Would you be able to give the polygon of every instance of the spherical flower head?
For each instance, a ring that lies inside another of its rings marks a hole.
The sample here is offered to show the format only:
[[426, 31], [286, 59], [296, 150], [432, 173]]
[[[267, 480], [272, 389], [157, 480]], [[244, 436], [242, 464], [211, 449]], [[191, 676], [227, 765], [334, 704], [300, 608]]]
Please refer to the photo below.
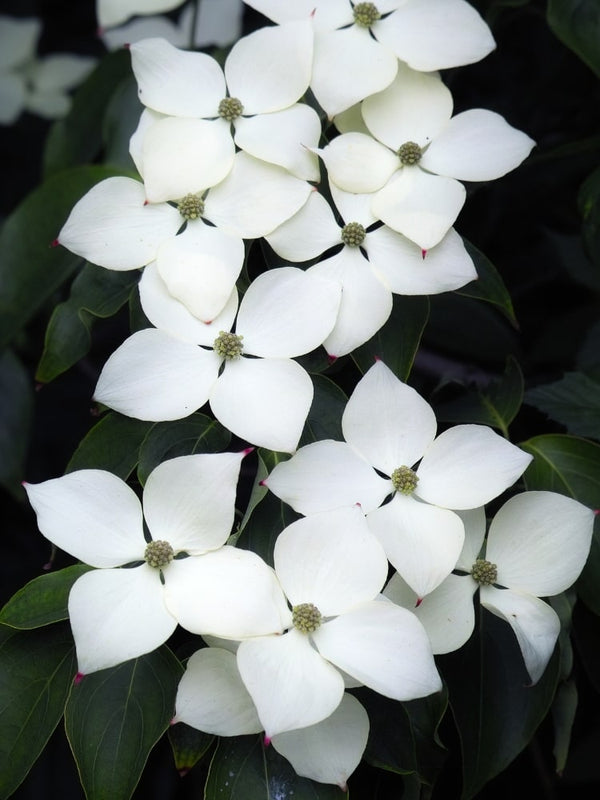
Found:
[[366, 231], [363, 225], [357, 222], [349, 222], [342, 228], [340, 236], [343, 243], [348, 246], [357, 247], [363, 244], [366, 236]]
[[188, 221], [199, 219], [204, 214], [205, 206], [203, 198], [198, 194], [189, 193], [182, 198], [177, 205], [177, 209], [183, 218]]
[[368, 28], [372, 26], [375, 22], [381, 18], [381, 13], [374, 3], [365, 2], [355, 4], [353, 11], [353, 15], [356, 24], [362, 27]]
[[395, 469], [391, 476], [392, 483], [395, 489], [402, 494], [407, 495], [411, 495], [416, 489], [419, 479], [415, 471], [406, 466], [402, 466]]
[[295, 628], [306, 634], [315, 632], [320, 627], [322, 620], [322, 616], [318, 608], [313, 603], [303, 603], [293, 607], [292, 612], [292, 623]]
[[170, 544], [164, 540], [155, 540], [148, 543], [144, 553], [144, 559], [149, 566], [155, 568], [162, 568], [169, 564], [173, 559], [174, 555], [174, 551]]
[[416, 142], [408, 141], [401, 145], [398, 151], [398, 156], [403, 166], [413, 166], [419, 163], [423, 154], [423, 150]]
[[484, 586], [493, 585], [497, 580], [497, 565], [490, 562], [484, 559], [477, 559], [471, 569], [471, 576], [479, 585]]
[[218, 108], [218, 116], [230, 123], [242, 115], [243, 111], [243, 104], [238, 98], [232, 97], [226, 97], [220, 101]]
[[213, 347], [218, 356], [227, 360], [234, 360], [239, 358], [243, 352], [242, 335], [238, 335], [232, 332], [220, 331], [218, 336], [214, 342]]

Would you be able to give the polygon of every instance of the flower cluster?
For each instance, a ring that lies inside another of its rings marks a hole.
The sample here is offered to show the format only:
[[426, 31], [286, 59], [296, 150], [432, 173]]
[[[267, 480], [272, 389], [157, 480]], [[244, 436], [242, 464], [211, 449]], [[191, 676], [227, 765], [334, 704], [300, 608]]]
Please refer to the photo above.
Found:
[[[163, 462], [147, 477], [142, 500], [121, 479], [100, 470], [82, 470], [27, 488], [42, 534], [95, 569], [76, 580], [68, 604], [81, 674], [89, 673], [150, 652], [168, 639], [177, 626], [204, 637], [206, 645], [190, 658], [177, 695], [175, 720], [224, 737], [261, 732], [301, 775], [344, 786], [365, 749], [370, 722], [351, 689], [361, 685], [396, 701], [424, 697], [442, 689], [433, 655], [458, 648], [470, 637], [474, 623], [472, 598], [478, 587], [483, 605], [514, 627], [532, 682], [540, 679], [560, 632], [557, 617], [541, 598], [563, 591], [580, 573], [590, 548], [593, 512], [573, 500], [547, 492], [517, 494], [500, 509], [485, 540], [485, 506], [515, 484], [532, 457], [483, 425], [459, 425], [438, 434], [435, 413], [424, 399], [378, 359], [355, 386], [342, 417], [343, 441], [323, 440], [297, 448], [313, 401], [313, 379], [298, 359], [323, 347], [330, 361], [350, 353], [375, 335], [390, 317], [394, 294], [435, 294], [459, 288], [476, 278], [475, 267], [453, 225], [466, 198], [463, 181], [490, 181], [520, 165], [535, 143], [491, 110], [473, 109], [453, 116], [453, 98], [436, 70], [480, 60], [495, 47], [489, 29], [464, 0], [351, 2], [347, 0], [249, 1], [275, 23], [236, 41], [223, 65], [204, 53], [183, 51], [161, 38], [142, 39], [129, 47], [143, 111], [129, 148], [141, 180], [114, 176], [96, 185], [77, 203], [57, 238], [60, 245], [108, 270], [140, 270], [139, 297], [150, 326], [134, 333], [108, 358], [95, 389], [95, 401], [128, 416], [152, 422], [183, 419], [208, 403], [214, 418], [246, 443], [290, 455], [261, 484], [302, 516], [277, 534], [271, 567], [252, 551], [229, 544], [241, 461], [251, 451], [184, 456]], [[248, 247], [259, 238], [283, 261], [252, 273], [247, 262]]]

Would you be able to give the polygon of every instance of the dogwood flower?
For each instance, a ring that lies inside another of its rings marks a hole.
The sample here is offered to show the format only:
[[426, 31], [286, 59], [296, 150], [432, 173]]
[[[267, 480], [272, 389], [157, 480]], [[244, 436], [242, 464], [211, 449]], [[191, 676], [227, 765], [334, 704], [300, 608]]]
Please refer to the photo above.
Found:
[[496, 46], [490, 30], [472, 6], [462, 0], [379, 0], [375, 3], [353, 2], [346, 0], [297, 0], [293, 3], [283, 3], [276, 0], [244, 0], [248, 4], [279, 24], [311, 16], [315, 29], [315, 48], [311, 88], [323, 109], [332, 117], [366, 97], [385, 88], [395, 77], [399, 59], [409, 64], [413, 69], [427, 72], [474, 62], [486, 56]]
[[362, 116], [371, 136], [359, 131], [343, 133], [319, 152], [327, 168], [330, 180], [344, 191], [373, 193], [371, 210], [376, 217], [426, 250], [436, 245], [451, 227], [464, 204], [466, 193], [461, 181], [486, 181], [501, 177], [521, 163], [535, 144], [527, 135], [510, 126], [499, 114], [483, 109], [471, 109], [452, 117], [453, 101], [449, 91], [436, 74], [423, 74], [400, 64], [397, 76], [388, 88], [364, 100], [361, 106]]
[[370, 532], [360, 508], [352, 507], [314, 515], [294, 522], [278, 535], [274, 550], [275, 571], [292, 607], [292, 626], [284, 635], [259, 637], [241, 642], [237, 651], [237, 663], [243, 681], [256, 706], [259, 718], [268, 738], [284, 732], [306, 727], [327, 718], [340, 704], [344, 691], [344, 678], [340, 670], [361, 683], [388, 697], [404, 700], [425, 696], [439, 690], [441, 686], [425, 631], [414, 615], [404, 609], [377, 599], [387, 575], [387, 559], [381, 546]]
[[192, 413], [208, 400], [217, 419], [231, 431], [250, 442], [279, 451], [292, 452], [296, 446], [313, 399], [313, 385], [307, 372], [293, 358], [313, 350], [321, 344], [334, 325], [340, 300], [339, 285], [292, 267], [271, 270], [259, 276], [249, 287], [240, 305], [234, 332], [230, 331], [238, 302], [235, 297], [209, 327], [195, 317], [162, 286], [156, 269], [147, 273], [153, 282], [141, 296], [148, 314], [162, 329], [146, 329], [133, 334], [109, 358], [100, 376], [95, 392], [96, 400], [129, 416], [156, 421], [182, 418]]
[[291, 261], [311, 260], [337, 245], [339, 251], [308, 269], [332, 280], [338, 280], [342, 287], [342, 299], [336, 325], [324, 344], [329, 354], [336, 357], [349, 353], [372, 337], [386, 323], [392, 308], [392, 293], [407, 294], [433, 294], [458, 288], [477, 277], [477, 273], [460, 237], [451, 230], [439, 244], [425, 255], [417, 245], [384, 225], [378, 225], [370, 209], [371, 196], [346, 193], [331, 183], [331, 195], [344, 223], [339, 225], [329, 204], [321, 194], [313, 192], [304, 206], [291, 218], [265, 237], [277, 254]]
[[[503, 505], [492, 520], [483, 554], [482, 549], [486, 526], [483, 508], [464, 516], [466, 534], [464, 547], [455, 568], [463, 574], [452, 574], [414, 610], [428, 632], [435, 652], [448, 652], [462, 646], [469, 638], [474, 628], [473, 597], [477, 589], [482, 606], [508, 623], [514, 631], [532, 684], [540, 679], [553, 652], [560, 630], [560, 620], [552, 607], [539, 598], [553, 596], [564, 591], [574, 583], [584, 566], [590, 549], [594, 517], [593, 511], [571, 498], [549, 491], [531, 491], [514, 496]], [[394, 577], [383, 594], [401, 605], [412, 602], [410, 596]]]
[[[199, 730], [221, 736], [232, 736], [257, 733], [263, 729], [253, 702], [240, 677], [235, 654], [219, 647], [208, 647], [194, 653], [187, 662], [185, 672], [178, 686], [176, 701], [176, 712], [172, 724], [183, 722]], [[369, 723], [366, 711], [355, 697], [344, 692], [342, 700], [333, 713], [323, 721], [299, 730], [274, 735], [270, 744], [291, 763], [297, 774], [320, 782], [337, 784], [344, 790], [348, 778], [358, 765], [367, 743]]]
[[69, 596], [68, 609], [77, 651], [79, 671], [83, 674], [106, 668], [150, 652], [166, 641], [179, 623], [188, 630], [235, 638], [279, 631], [288, 618], [288, 610], [272, 570], [256, 554], [224, 545], [233, 525], [236, 488], [241, 462], [248, 451], [238, 453], [206, 454], [179, 457], [159, 464], [149, 476], [143, 491], [143, 512], [152, 540], [145, 540], [141, 503], [131, 488], [112, 473], [95, 469], [76, 471], [39, 484], [24, 485], [37, 517], [40, 530], [53, 544], [96, 568], [75, 581]]
[[[454, 510], [474, 508], [488, 502], [514, 483], [531, 461], [531, 456], [510, 443], [487, 427], [478, 425], [457, 425], [436, 437], [437, 422], [432, 408], [415, 390], [400, 381], [381, 361], [377, 361], [358, 382], [342, 416], [342, 428], [346, 442], [326, 440], [302, 447], [289, 461], [279, 463], [263, 483], [299, 513], [307, 514], [360, 503], [371, 530], [381, 542], [391, 563], [420, 598], [433, 591], [454, 568], [464, 543], [464, 524]], [[388, 495], [393, 495], [390, 502], [381, 505]]]

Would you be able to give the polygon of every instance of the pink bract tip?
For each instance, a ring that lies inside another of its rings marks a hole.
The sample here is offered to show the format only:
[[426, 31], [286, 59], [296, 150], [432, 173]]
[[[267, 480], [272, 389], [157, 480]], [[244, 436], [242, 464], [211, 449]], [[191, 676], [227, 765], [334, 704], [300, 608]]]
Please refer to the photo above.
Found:
[[600, 513], [600, 509], [594, 509], [594, 512], [593, 510], [594, 515], [599, 515]]
[[418, 597], [415, 606], [417, 609], [421, 604], [423, 600], [423, 598], [422, 597]]
[[259, 486], [262, 486], [267, 487], [266, 479], [262, 479], [264, 480], [259, 481]]
[[123, 44], [124, 49], [125, 49], [129, 50], [131, 47], [131, 43], [128, 42]]
[[45, 384], [39, 381], [34, 384], [34, 391], [38, 392], [43, 388]]
[[254, 451], [255, 449], [255, 447], [247, 447], [249, 448], [245, 448], [242, 452], [244, 456], [248, 455]]
[[179, 770], [178, 769], [178, 773], [181, 778], [185, 777], [188, 773], [189, 772], [189, 768], [186, 767]]
[[51, 242], [49, 246], [52, 248], [58, 247], [60, 243], [58, 237]]
[[338, 357], [330, 354], [329, 356], [328, 354], [328, 363], [331, 365], [337, 361]]
[[426, 256], [428, 251], [426, 249], [422, 249], [421, 251], [422, 259], [425, 259]]
[[51, 561], [47, 561], [42, 567], [43, 570], [47, 572], [51, 570], [53, 566], [52, 562]]
[[313, 9], [310, 14], [310, 17], [314, 17], [314, 16], [316, 12], [316, 8], [313, 8]]
[[263, 741], [266, 748], [267, 747], [271, 744], [271, 737], [270, 737], [265, 734]]
[[380, 357], [377, 355], [375, 355], [374, 358], [375, 362], [379, 362], [382, 361], [381, 357]]
[[75, 685], [79, 685], [82, 681], [84, 677], [85, 677], [83, 673], [79, 672], [78, 671], [75, 677], [74, 676], [74, 681], [73, 681]]

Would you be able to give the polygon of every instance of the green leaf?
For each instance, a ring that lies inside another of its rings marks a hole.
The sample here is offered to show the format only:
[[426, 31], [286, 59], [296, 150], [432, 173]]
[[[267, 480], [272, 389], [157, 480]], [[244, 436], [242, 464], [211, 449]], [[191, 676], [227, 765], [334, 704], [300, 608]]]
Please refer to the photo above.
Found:
[[396, 375], [401, 380], [406, 381], [410, 373], [429, 314], [429, 305], [427, 297], [417, 297], [394, 295], [392, 312], [387, 322], [373, 338], [352, 352], [352, 357], [363, 374], [373, 365], [375, 358], [380, 358]]
[[61, 624], [26, 632], [15, 632], [2, 638], [0, 645], [0, 761], [0, 800], [10, 797], [26, 776], [42, 751], [61, 718], [76, 670], [76, 662], [73, 641], [68, 625]]
[[436, 404], [435, 409], [437, 418], [446, 421], [461, 423], [473, 423], [487, 425], [499, 429], [508, 439], [508, 428], [518, 412], [521, 406], [523, 395], [523, 377], [518, 363], [512, 356], [507, 359], [504, 375], [497, 381], [482, 389], [469, 390], [454, 399]]
[[131, 289], [138, 282], [139, 274], [137, 270], [129, 272], [121, 272], [109, 270], [87, 263], [72, 283], [70, 298], [56, 307], [50, 319], [46, 332], [44, 349], [36, 374], [36, 379], [44, 383], [49, 382], [66, 370], [87, 354], [91, 345], [91, 330], [97, 318], [106, 318], [115, 314], [128, 300]]
[[25, 460], [27, 454], [33, 410], [33, 387], [31, 378], [26, 369], [18, 358], [11, 350], [7, 349], [0, 356], [0, 396], [2, 400], [0, 407], [0, 473], [0, 484], [12, 492], [16, 492], [20, 489], [19, 484], [22, 479]]
[[549, 710], [558, 681], [559, 661], [556, 651], [539, 682], [531, 687], [516, 639], [509, 625], [483, 609], [481, 617], [480, 635], [474, 635], [460, 650], [437, 659], [448, 685], [450, 703], [461, 742], [463, 766], [463, 800], [474, 797], [487, 782], [504, 770], [527, 745]]
[[182, 722], [169, 726], [168, 735], [174, 758], [176, 768], [182, 777], [206, 754], [211, 747], [216, 737], [198, 730]]
[[114, 412], [109, 412], [88, 432], [77, 448], [67, 465], [66, 472], [90, 468], [107, 470], [126, 480], [138, 463], [141, 444], [155, 423], [133, 419]]
[[87, 166], [70, 169], [53, 176], [31, 193], [6, 220], [0, 232], [0, 250], [2, 257], [0, 264], [0, 283], [2, 290], [0, 297], [0, 348], [4, 346], [27, 321], [31, 318], [82, 262], [81, 258], [62, 247], [51, 246], [75, 203], [93, 186], [100, 181], [117, 174], [114, 170], [96, 166]]
[[565, 426], [568, 432], [575, 435], [600, 439], [600, 380], [591, 377], [581, 372], [568, 372], [558, 381], [533, 388], [525, 392], [525, 402], [537, 408], [546, 414], [553, 420]]
[[330, 379], [321, 375], [312, 375], [314, 387], [314, 397], [298, 447], [324, 439], [343, 440], [341, 425], [341, 417], [348, 399], [343, 391]]
[[173, 714], [177, 686], [183, 670], [179, 662], [167, 647], [163, 647], [149, 654], [126, 662], [115, 667], [87, 675], [72, 689], [65, 711], [66, 732], [78, 769], [87, 800], [128, 800], [137, 785], [150, 751], [168, 727]]
[[561, 775], [566, 765], [570, 746], [572, 729], [575, 718], [578, 702], [577, 686], [574, 680], [569, 680], [559, 686], [552, 708], [552, 713], [554, 729], [554, 742], [553, 753], [555, 760], [557, 774]]
[[184, 455], [221, 452], [229, 445], [231, 438], [230, 432], [215, 420], [197, 411], [187, 418], [170, 422], [155, 423], [141, 446], [138, 470], [138, 478], [143, 485], [152, 471], [162, 461]]
[[233, 738], [222, 738], [212, 759], [205, 789], [204, 800], [343, 800], [349, 796], [336, 786], [318, 783], [298, 776], [287, 760], [278, 754], [272, 746], [265, 748], [260, 736], [240, 736]]
[[120, 49], [105, 56], [75, 94], [71, 110], [66, 117], [55, 122], [48, 135], [43, 160], [44, 174], [47, 176], [65, 168], [95, 160], [102, 147], [102, 122], [107, 106], [120, 83], [131, 74], [130, 55], [126, 49]]
[[592, 537], [591, 548], [584, 568], [576, 583], [576, 587], [578, 595], [588, 608], [600, 617], [600, 516], [596, 515], [594, 522], [594, 531]]
[[600, 4], [595, 0], [549, 0], [547, 8], [547, 21], [554, 34], [600, 77], [600, 50], [598, 46], [600, 39]]
[[104, 146], [104, 162], [113, 166], [120, 167], [125, 171], [134, 173], [136, 168], [129, 151], [129, 142], [138, 125], [142, 108], [139, 102], [137, 81], [133, 75], [129, 76], [119, 83], [109, 100], [102, 124], [102, 138]]
[[0, 611], [0, 623], [19, 629], [32, 629], [68, 619], [68, 598], [71, 587], [80, 576], [93, 568], [82, 564], [68, 567], [59, 571], [42, 575], [32, 580], [14, 594]]
[[460, 289], [456, 290], [456, 294], [471, 298], [483, 300], [490, 303], [500, 310], [516, 329], [518, 325], [510, 295], [500, 275], [494, 266], [484, 254], [468, 241], [464, 240], [465, 248], [473, 260], [477, 272], [478, 278]]
[[301, 517], [296, 513], [289, 506], [281, 501], [271, 492], [267, 492], [267, 494], [253, 510], [251, 515], [244, 525], [243, 534], [237, 539], [237, 546], [244, 549], [253, 551], [263, 558], [269, 565], [273, 567], [273, 551], [276, 539], [283, 529]]
[[598, 168], [585, 180], [580, 189], [578, 197], [579, 209], [583, 219], [582, 232], [583, 241], [588, 254], [596, 266], [600, 266], [600, 168]]

